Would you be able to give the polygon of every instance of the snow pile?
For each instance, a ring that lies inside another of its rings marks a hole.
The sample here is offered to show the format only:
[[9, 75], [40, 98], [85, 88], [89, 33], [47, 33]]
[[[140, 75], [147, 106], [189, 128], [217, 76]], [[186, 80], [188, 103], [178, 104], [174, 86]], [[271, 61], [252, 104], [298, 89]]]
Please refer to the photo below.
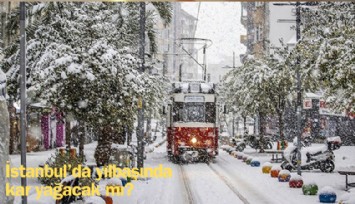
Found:
[[290, 171], [286, 170], [281, 170], [279, 173], [279, 175], [290, 175]]
[[260, 160], [259, 158], [252, 158], [251, 162], [261, 161]]
[[267, 166], [271, 166], [273, 165], [269, 162], [265, 162], [263, 165], [263, 167]]
[[106, 204], [106, 203], [102, 198], [97, 196], [92, 196], [94, 197], [89, 197], [85, 198], [85, 204]]
[[180, 86], [183, 93], [188, 93], [189, 83], [181, 83]]
[[213, 89], [213, 84], [211, 83], [201, 83], [201, 89], [203, 93], [207, 93], [211, 90]]
[[329, 142], [336, 142], [341, 143], [341, 139], [340, 136], [337, 136], [333, 137], [328, 137], [327, 140]]
[[302, 176], [301, 176], [297, 174], [291, 174], [291, 176], [290, 181], [294, 181], [293, 180], [297, 181], [302, 180]]
[[222, 144], [221, 149], [225, 150], [231, 146], [227, 145], [223, 145]]
[[109, 178], [111, 179], [103, 180], [101, 184], [111, 185], [116, 186], [123, 186], [122, 183], [121, 179], [119, 178]]
[[146, 148], [145, 146], [145, 151], [146, 153], [150, 153], [154, 152], [154, 147], [147, 146]]
[[338, 169], [340, 171], [354, 171], [355, 173], [355, 165], [348, 165], [350, 166], [345, 166]]
[[327, 151], [328, 148], [327, 145], [321, 145], [323, 146], [318, 147], [320, 146], [312, 147], [307, 147], [305, 148], [306, 152], [311, 153], [309, 154], [314, 154], [318, 152], [322, 152]]
[[29, 195], [27, 199], [27, 203], [30, 204], [54, 204], [55, 202], [55, 200], [51, 197], [53, 196], [43, 196], [39, 199], [37, 199], [37, 193], [32, 193], [34, 194]]
[[350, 189], [353, 190], [354, 190], [354, 191], [347, 192], [343, 194], [339, 197], [339, 203], [346, 204], [354, 204], [355, 202], [355, 193], [355, 189]]
[[334, 188], [333, 188], [329, 186], [326, 186], [322, 188], [319, 192], [319, 194], [328, 194], [335, 195], [336, 194]]
[[276, 170], [281, 171], [283, 169], [279, 166], [272, 166], [271, 170]]
[[71, 182], [76, 178], [72, 175], [68, 176], [61, 181], [62, 184], [65, 183]]
[[312, 180], [307, 180], [309, 181], [304, 181], [304, 185], [317, 185], [317, 183], [316, 182]]

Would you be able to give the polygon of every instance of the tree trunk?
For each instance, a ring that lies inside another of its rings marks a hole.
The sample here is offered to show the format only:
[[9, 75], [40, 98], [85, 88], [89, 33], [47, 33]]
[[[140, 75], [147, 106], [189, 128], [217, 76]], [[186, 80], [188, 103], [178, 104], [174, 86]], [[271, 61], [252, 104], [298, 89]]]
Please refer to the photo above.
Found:
[[71, 129], [70, 122], [66, 117], [65, 128], [65, 135], [66, 147], [66, 151], [69, 152], [70, 152], [71, 144]]
[[98, 134], [98, 144], [96, 148], [94, 156], [98, 167], [103, 166], [108, 164], [111, 153], [112, 135], [112, 129], [110, 126], [106, 126], [104, 127], [99, 129]]
[[151, 141], [151, 117], [149, 117], [151, 116], [147, 117], [146, 130], [145, 138], [146, 137], [145, 139], [149, 142]]
[[112, 132], [112, 142], [116, 144], [124, 144], [126, 140], [126, 130], [124, 126], [121, 127], [116, 129], [115, 128]]
[[244, 136], [247, 135], [248, 135], [248, 129], [246, 125], [246, 116], [242, 116], [243, 118], [243, 122], [244, 132]]
[[284, 130], [283, 132], [284, 126], [283, 113], [282, 111], [278, 111], [279, 125], [279, 130], [280, 140], [283, 141], [285, 140], [284, 135]]
[[10, 161], [9, 154], [9, 138], [10, 134], [9, 130], [10, 126], [9, 115], [7, 107], [6, 100], [2, 100], [0, 97], [0, 142], [1, 140], [0, 147], [0, 180], [2, 181], [0, 185], [0, 198], [2, 198], [4, 203], [7, 204], [13, 203], [13, 197], [11, 196], [6, 196], [6, 190], [5, 185], [6, 183], [10, 183], [10, 181], [6, 176], [5, 170], [6, 168], [6, 163]]
[[[18, 123], [16, 113], [16, 109], [14, 106], [10, 105], [8, 108], [10, 117], [10, 139], [9, 150], [10, 154], [12, 154], [16, 152], [17, 148], [17, 142], [15, 141], [18, 141]], [[10, 104], [12, 104], [11, 101]]]
[[265, 113], [261, 112], [259, 112], [260, 121], [259, 132], [260, 139], [259, 141], [260, 149], [260, 153], [263, 153], [264, 151], [264, 149], [263, 145], [265, 141], [264, 140], [264, 136], [266, 132], [266, 117]]
[[85, 124], [83, 122], [79, 122], [78, 126], [78, 130], [79, 146], [79, 157], [82, 158], [83, 158], [84, 154], [84, 150], [85, 138]]

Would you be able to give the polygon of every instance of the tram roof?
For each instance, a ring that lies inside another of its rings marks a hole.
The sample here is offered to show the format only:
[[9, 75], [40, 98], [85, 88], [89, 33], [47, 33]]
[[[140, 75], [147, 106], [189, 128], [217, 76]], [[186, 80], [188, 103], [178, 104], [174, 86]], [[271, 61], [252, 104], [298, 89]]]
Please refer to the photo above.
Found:
[[196, 82], [177, 82], [172, 84], [172, 93], [197, 93], [214, 94], [216, 89], [216, 84], [212, 83]]

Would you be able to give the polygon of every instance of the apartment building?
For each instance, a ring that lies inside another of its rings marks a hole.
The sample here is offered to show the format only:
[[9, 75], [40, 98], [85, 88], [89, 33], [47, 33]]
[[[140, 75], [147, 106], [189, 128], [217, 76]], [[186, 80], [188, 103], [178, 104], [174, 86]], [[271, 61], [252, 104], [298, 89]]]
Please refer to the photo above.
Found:
[[185, 80], [193, 80], [197, 78], [198, 74], [198, 67], [197, 65], [186, 52], [186, 51], [190, 53], [194, 58], [197, 58], [197, 52], [193, 44], [185, 44], [180, 40], [183, 38], [195, 38], [196, 25], [197, 19], [182, 9], [180, 2], [173, 2], [173, 17], [170, 25], [164, 27], [161, 22], [157, 24], [157, 31], [158, 53], [156, 57], [162, 62], [162, 68], [164, 75], [168, 76], [172, 81]]
[[[242, 2], [241, 17], [241, 22], [245, 27], [248, 34], [240, 36], [240, 42], [246, 46], [247, 50], [246, 54], [252, 54], [257, 57], [261, 57], [265, 54], [272, 53], [274, 49], [281, 46], [280, 39], [285, 44], [292, 46], [296, 44], [296, 33], [295, 29], [296, 21], [295, 6], [289, 3], [271, 2]], [[241, 58], [243, 58], [242, 54]]]

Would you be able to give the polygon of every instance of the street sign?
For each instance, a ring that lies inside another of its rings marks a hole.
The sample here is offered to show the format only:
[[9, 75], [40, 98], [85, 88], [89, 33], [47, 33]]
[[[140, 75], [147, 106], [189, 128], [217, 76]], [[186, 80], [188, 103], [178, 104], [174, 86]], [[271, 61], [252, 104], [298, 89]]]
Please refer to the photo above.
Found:
[[307, 98], [303, 100], [303, 109], [312, 109], [312, 99]]

